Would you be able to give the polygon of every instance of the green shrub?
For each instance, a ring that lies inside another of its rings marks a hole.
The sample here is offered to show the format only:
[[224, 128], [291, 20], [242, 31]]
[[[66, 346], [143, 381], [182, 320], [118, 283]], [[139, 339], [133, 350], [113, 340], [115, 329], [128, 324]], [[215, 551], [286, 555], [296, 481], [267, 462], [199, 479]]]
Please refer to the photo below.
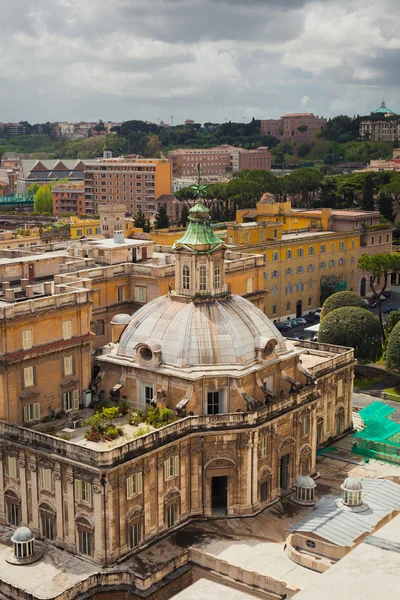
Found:
[[378, 320], [369, 311], [359, 307], [343, 307], [331, 311], [324, 319], [320, 326], [318, 334], [318, 342], [339, 345], [354, 348], [354, 354], [356, 359], [361, 363], [365, 363], [374, 362], [379, 359], [382, 353], [382, 343], [380, 326]]
[[144, 422], [144, 415], [143, 410], [139, 409], [135, 409], [131, 414], [130, 418], [129, 419], [129, 424], [132, 425], [136, 426], [140, 425], [140, 423]]
[[154, 426], [159, 422], [160, 418], [160, 412], [158, 407], [150, 407], [148, 411], [146, 419], [146, 423], [150, 425]]
[[389, 337], [388, 344], [387, 342], [386, 361], [387, 369], [391, 372], [395, 374], [400, 374], [400, 321], [394, 327]]
[[366, 309], [366, 305], [360, 295], [350, 291], [341, 291], [343, 292], [338, 292], [328, 297], [323, 304], [320, 319], [321, 324], [328, 313], [336, 309], [344, 307], [349, 307], [351, 306]]
[[163, 408], [160, 413], [160, 420], [163, 424], [167, 424], [171, 423], [176, 420], [176, 417], [174, 411], [168, 408]]

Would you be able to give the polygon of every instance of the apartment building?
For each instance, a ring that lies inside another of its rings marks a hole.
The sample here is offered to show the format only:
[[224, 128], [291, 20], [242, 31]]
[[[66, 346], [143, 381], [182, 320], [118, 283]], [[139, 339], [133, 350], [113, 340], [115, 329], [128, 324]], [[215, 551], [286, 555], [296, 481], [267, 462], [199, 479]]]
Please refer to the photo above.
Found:
[[313, 138], [315, 133], [326, 127], [327, 119], [317, 116], [311, 113], [295, 113], [282, 116], [281, 119], [277, 119], [261, 120], [261, 134], [268, 135], [276, 137], [282, 141], [288, 141], [292, 140], [298, 142], [307, 141]]
[[1, 122], [0, 125], [0, 135], [5, 136], [9, 136], [24, 135], [27, 133], [27, 129], [25, 125], [21, 123], [7, 123]]
[[19, 166], [17, 186], [17, 193], [21, 194], [25, 194], [29, 186], [35, 183], [41, 185], [56, 181], [67, 178], [69, 182], [83, 182], [84, 178], [85, 161], [77, 159], [52, 159], [40, 160], [30, 159], [20, 161]]
[[135, 214], [140, 210], [146, 214], [154, 214], [156, 207], [155, 201], [160, 195], [171, 194], [172, 186], [171, 166], [169, 162], [163, 159], [111, 158], [86, 163], [85, 178], [85, 214], [98, 214], [100, 204], [120, 205], [124, 203], [127, 212]]
[[53, 215], [66, 215], [70, 214], [75, 215], [80, 215], [85, 214], [85, 194], [84, 181], [73, 183], [66, 183], [55, 185], [52, 189], [52, 193]]
[[222, 176], [237, 171], [251, 169], [270, 170], [271, 166], [271, 157], [268, 147], [262, 147], [252, 150], [245, 149], [227, 145], [220, 145], [222, 146], [206, 149], [179, 149], [171, 151], [166, 155], [171, 162], [173, 177], [178, 178], [196, 175], [196, 169], [198, 164], [200, 164], [202, 176]]
[[0, 371], [0, 419], [12, 423], [31, 423], [60, 412], [72, 412], [83, 406], [85, 399], [84, 391], [88, 389], [91, 378], [91, 352], [93, 335], [90, 330], [91, 314], [90, 288], [72, 284], [67, 286], [55, 285], [51, 281], [39, 284], [23, 279], [18, 284], [11, 287], [9, 282], [3, 282], [0, 294], [0, 318], [3, 334], [0, 341], [1, 366]]

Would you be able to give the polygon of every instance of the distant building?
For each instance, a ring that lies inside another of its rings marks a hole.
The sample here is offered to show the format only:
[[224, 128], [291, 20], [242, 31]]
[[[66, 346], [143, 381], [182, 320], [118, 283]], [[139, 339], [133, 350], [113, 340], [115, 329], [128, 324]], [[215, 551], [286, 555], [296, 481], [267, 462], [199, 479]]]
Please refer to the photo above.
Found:
[[56, 181], [63, 179], [74, 182], [80, 181], [84, 181], [85, 162], [78, 159], [52, 159], [48, 160], [21, 160], [19, 170], [17, 186], [17, 193], [25, 194], [30, 185], [36, 183], [41, 185]]
[[83, 181], [79, 182], [73, 183], [66, 183], [55, 185], [52, 189], [53, 215], [67, 214], [80, 215], [85, 213], [85, 190]]
[[371, 160], [367, 168], [362, 170], [366, 172], [373, 171], [371, 172], [388, 171], [400, 171], [400, 148], [398, 148], [393, 150], [393, 154], [392, 159], [388, 160], [380, 159], [375, 160]]
[[115, 231], [125, 231], [125, 218], [126, 206], [123, 204], [111, 204], [103, 203], [99, 205], [100, 227], [101, 234], [107, 238], [113, 237]]
[[177, 149], [172, 151], [167, 154], [168, 159], [171, 161], [173, 177], [178, 178], [195, 175], [197, 164], [200, 163], [202, 176], [222, 176], [237, 171], [251, 169], [270, 170], [271, 166], [271, 156], [268, 147], [262, 147], [252, 150], [248, 150], [241, 148], [228, 145], [220, 145], [222, 146], [206, 149]]
[[154, 214], [156, 210], [155, 199], [164, 194], [171, 194], [172, 179], [171, 174], [171, 166], [168, 161], [161, 159], [142, 159], [126, 157], [109, 159], [86, 162], [85, 183], [86, 214], [97, 214], [100, 204], [117, 205], [124, 204], [128, 212], [135, 213], [140, 210], [147, 214]]
[[313, 138], [315, 133], [321, 130], [326, 126], [327, 120], [322, 117], [318, 117], [311, 113], [296, 113], [284, 115], [279, 119], [261, 120], [261, 133], [264, 135], [273, 136], [281, 140], [307, 141]]
[[27, 129], [25, 125], [18, 123], [0, 123], [0, 135], [7, 136], [24, 135], [27, 133]]
[[360, 138], [373, 141], [394, 142], [398, 140], [400, 136], [400, 116], [397, 116], [395, 112], [386, 106], [385, 102], [382, 101], [381, 106], [372, 112], [370, 117], [364, 117], [360, 123], [359, 132]]

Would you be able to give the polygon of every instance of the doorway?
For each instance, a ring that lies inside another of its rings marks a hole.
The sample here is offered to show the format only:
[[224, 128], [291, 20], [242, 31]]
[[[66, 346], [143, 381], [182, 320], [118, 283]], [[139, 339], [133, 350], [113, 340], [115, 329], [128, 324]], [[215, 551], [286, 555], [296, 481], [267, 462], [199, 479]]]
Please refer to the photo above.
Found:
[[228, 477], [226, 476], [211, 477], [211, 506], [213, 515], [227, 515], [228, 488]]
[[366, 279], [364, 276], [361, 280], [360, 285], [360, 294], [363, 298], [366, 294]]
[[288, 489], [289, 485], [289, 471], [290, 455], [291, 454], [287, 453], [280, 458], [280, 487], [283, 491], [284, 490]]
[[302, 317], [302, 300], [298, 300], [296, 304], [296, 318], [298, 318]]
[[34, 268], [34, 264], [30, 263], [29, 262], [28, 269], [28, 277], [29, 281], [33, 281], [35, 279]]

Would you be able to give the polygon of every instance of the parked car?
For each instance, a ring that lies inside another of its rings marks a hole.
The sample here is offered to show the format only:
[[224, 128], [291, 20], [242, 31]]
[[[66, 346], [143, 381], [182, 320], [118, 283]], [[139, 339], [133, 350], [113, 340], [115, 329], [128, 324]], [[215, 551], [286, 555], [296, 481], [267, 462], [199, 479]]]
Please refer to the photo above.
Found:
[[299, 319], [291, 319], [289, 322], [289, 323], [293, 329], [299, 325], [298, 320]]
[[381, 302], [388, 300], [386, 299], [388, 298], [384, 295], [382, 293], [379, 297]]
[[383, 313], [388, 314], [399, 309], [396, 309], [398, 308], [391, 305], [383, 309]]
[[314, 313], [310, 313], [303, 318], [306, 320], [307, 324], [312, 323], [314, 323], [316, 319], [316, 315], [315, 317]]
[[364, 302], [368, 308], [375, 308], [376, 306], [376, 301], [372, 300], [373, 299], [363, 298]]
[[321, 315], [322, 311], [322, 308], [318, 308], [314, 313], [315, 317], [319, 319]]
[[391, 291], [384, 291], [383, 294], [386, 298], [389, 298], [391, 295]]
[[307, 325], [308, 322], [307, 322], [306, 318], [300, 317], [302, 318], [297, 318], [296, 321], [297, 321], [297, 325]]
[[291, 328], [292, 327], [288, 324], [290, 323], [279, 323], [276, 325], [276, 329], [277, 327], [278, 331], [285, 332], [289, 331]]

